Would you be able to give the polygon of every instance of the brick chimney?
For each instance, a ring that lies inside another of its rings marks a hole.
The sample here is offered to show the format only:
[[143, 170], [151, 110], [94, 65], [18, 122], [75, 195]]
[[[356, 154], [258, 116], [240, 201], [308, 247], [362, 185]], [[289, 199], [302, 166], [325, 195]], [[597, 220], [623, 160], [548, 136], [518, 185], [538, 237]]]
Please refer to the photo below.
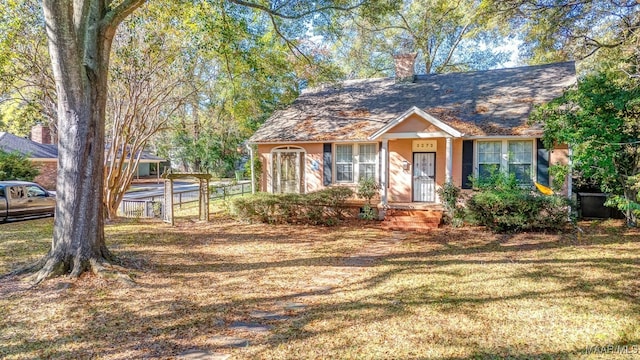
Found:
[[418, 53], [403, 53], [401, 54], [394, 55], [395, 66], [395, 70], [396, 82], [415, 82], [415, 60]]
[[33, 126], [31, 130], [31, 140], [38, 143], [43, 144], [52, 144], [52, 140], [51, 131], [49, 127], [41, 124], [36, 124], [38, 125]]

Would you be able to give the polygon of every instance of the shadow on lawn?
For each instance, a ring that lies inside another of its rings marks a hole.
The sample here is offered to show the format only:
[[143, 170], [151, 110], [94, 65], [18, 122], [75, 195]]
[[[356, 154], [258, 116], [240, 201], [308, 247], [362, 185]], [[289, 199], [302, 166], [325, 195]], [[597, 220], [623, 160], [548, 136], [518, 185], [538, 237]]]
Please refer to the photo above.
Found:
[[[81, 316], [93, 319], [83, 323], [69, 334], [48, 341], [38, 340], [30, 343], [0, 344], [0, 355], [6, 354], [30, 356], [25, 349], [47, 349], [35, 357], [76, 358], [118, 356], [129, 351], [136, 356], [153, 357], [170, 357], [193, 347], [188, 340], [201, 335], [209, 338], [219, 335], [235, 335], [227, 327], [232, 321], [246, 321], [250, 311], [281, 302], [302, 302], [309, 297], [321, 297], [323, 302], [290, 313], [291, 319], [286, 321], [265, 321], [274, 328], [268, 336], [248, 335], [251, 344], [261, 344], [271, 349], [299, 340], [335, 334], [342, 330], [343, 322], [335, 320], [335, 326], [313, 331], [311, 324], [316, 321], [349, 318], [366, 323], [383, 321], [412, 313], [414, 308], [427, 305], [445, 314], [451, 310], [476, 316], [475, 308], [500, 301], [538, 299], [548, 297], [561, 298], [573, 295], [595, 299], [613, 298], [626, 302], [630, 317], [640, 312], [637, 289], [630, 289], [617, 284], [638, 279], [640, 262], [637, 257], [621, 258], [595, 256], [582, 258], [526, 258], [529, 252], [578, 246], [622, 244], [630, 239], [599, 237], [578, 244], [569, 236], [558, 236], [556, 240], [506, 245], [513, 239], [509, 236], [498, 236], [481, 244], [466, 245], [447, 242], [445, 233], [428, 240], [442, 244], [444, 248], [427, 248], [421, 250], [380, 255], [361, 255], [363, 261], [357, 261], [357, 256], [318, 256], [276, 261], [260, 261], [242, 262], [243, 257], [218, 257], [211, 260], [211, 255], [197, 250], [193, 245], [205, 245], [211, 242], [229, 244], [266, 241], [280, 242], [277, 234], [240, 234], [229, 228], [227, 232], [205, 233], [189, 238], [178, 235], [161, 242], [157, 246], [184, 246], [187, 250], [181, 254], [169, 253], [163, 256], [174, 256], [180, 264], [161, 264], [143, 251], [123, 251], [130, 260], [144, 255], [143, 270], [180, 281], [186, 281], [199, 273], [222, 272], [236, 273], [245, 271], [302, 267], [340, 267], [354, 270], [381, 267], [381, 271], [365, 278], [318, 290], [300, 289], [276, 296], [231, 297], [226, 301], [203, 305], [186, 298], [172, 298], [149, 302], [143, 310], [155, 315], [145, 315], [128, 307], [126, 299], [96, 298], [88, 305], [84, 304], [70, 307], [66, 312], [71, 316]], [[567, 284], [559, 290], [524, 291], [498, 296], [471, 296], [467, 294], [438, 294], [427, 286], [380, 293], [363, 299], [358, 292], [377, 289], [398, 276], [419, 269], [426, 274], [461, 278], [466, 276], [448, 268], [455, 265], [472, 266], [512, 265], [519, 268], [511, 279], [544, 283], [551, 281]], [[585, 348], [576, 348], [572, 351], [522, 353], [508, 347], [478, 350], [468, 357], [453, 357], [449, 360], [510, 358], [515, 359], [547, 358], [554, 359], [570, 358], [597, 344], [585, 344]], [[602, 284], [599, 279], [587, 279], [574, 271], [577, 267], [615, 274], [615, 282]], [[640, 339], [633, 337], [629, 339], [614, 339], [613, 346], [640, 344]], [[329, 295], [339, 293], [353, 295], [354, 300], [334, 301]], [[73, 344], [74, 350], [60, 351], [55, 348], [63, 344]], [[121, 232], [118, 236], [134, 238], [141, 232]], [[292, 243], [320, 240], [306, 236], [299, 241], [283, 240]], [[143, 284], [136, 292], [154, 289], [155, 285]], [[464, 339], [460, 339], [461, 346], [470, 346]], [[96, 348], [103, 349], [99, 355], [94, 352]], [[215, 291], [215, 287], [199, 291]]]

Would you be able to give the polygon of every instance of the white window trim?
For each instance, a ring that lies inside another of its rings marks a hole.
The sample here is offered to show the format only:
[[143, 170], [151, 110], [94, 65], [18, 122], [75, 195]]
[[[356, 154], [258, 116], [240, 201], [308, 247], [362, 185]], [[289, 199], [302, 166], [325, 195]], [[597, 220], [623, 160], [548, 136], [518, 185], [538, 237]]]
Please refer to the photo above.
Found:
[[[375, 145], [375, 163], [374, 167], [375, 171], [374, 178], [377, 183], [379, 181], [380, 163], [379, 155], [380, 155], [379, 143], [375, 142], [361, 142], [357, 143], [334, 143], [332, 146], [332, 184], [358, 184], [359, 180], [359, 167], [360, 163], [359, 159], [360, 145]], [[352, 145], [353, 167], [353, 181], [337, 181], [337, 170], [336, 172], [337, 164], [337, 145]]]
[[280, 146], [272, 148], [270, 152], [268, 173], [267, 180], [267, 193], [274, 193], [274, 178], [273, 169], [274, 155], [277, 153], [292, 152], [296, 152], [300, 153], [302, 166], [301, 173], [300, 175], [303, 176], [303, 188], [301, 193], [306, 193], [308, 188], [307, 184], [306, 167], [306, 151], [303, 147], [293, 146], [288, 145], [286, 146]]
[[479, 162], [478, 143], [483, 142], [501, 142], [501, 157], [500, 168], [501, 172], [508, 174], [509, 164], [508, 143], [512, 141], [528, 141], [532, 143], [532, 149], [531, 178], [533, 182], [537, 182], [537, 144], [536, 139], [530, 138], [515, 138], [511, 137], [509, 138], [495, 138], [479, 139], [474, 142], [474, 165], [473, 174], [475, 178], [479, 178]]

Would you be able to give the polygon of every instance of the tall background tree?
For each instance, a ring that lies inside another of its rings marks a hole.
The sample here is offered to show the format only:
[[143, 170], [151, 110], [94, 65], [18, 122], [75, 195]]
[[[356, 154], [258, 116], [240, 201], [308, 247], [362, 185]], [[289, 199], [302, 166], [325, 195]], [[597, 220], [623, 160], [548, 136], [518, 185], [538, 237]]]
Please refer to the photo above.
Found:
[[543, 63], [576, 59], [583, 60], [582, 66], [588, 71], [603, 67], [608, 67], [638, 52], [638, 38], [640, 27], [640, 3], [635, 0], [603, 1], [597, 0], [483, 0], [483, 4], [515, 32], [520, 34], [522, 55], [530, 63]]
[[[104, 231], [104, 172], [107, 92], [112, 43], [119, 24], [146, 2], [142, 0], [46, 0], [42, 2], [44, 21], [34, 21], [45, 29], [55, 88], [59, 152], [56, 215], [51, 250], [40, 261], [24, 269], [37, 271], [34, 281], [39, 282], [53, 275], [66, 274], [76, 277], [89, 269], [101, 275], [112, 257], [105, 244]], [[314, 59], [306, 54], [301, 39], [312, 21], [330, 22], [339, 12], [352, 11], [368, 14], [378, 14], [381, 5], [387, 1], [324, 0], [312, 2], [288, 1], [279, 2], [230, 0], [224, 1], [182, 2], [197, 7], [216, 5], [225, 7], [224, 15], [235, 19], [249, 29], [263, 29], [255, 33], [267, 34], [267, 30], [297, 58], [303, 58], [312, 66]], [[24, 0], [0, 4], [2, 10], [15, 8], [14, 4], [24, 4]], [[314, 66], [304, 67], [307, 75], [319, 73]], [[234, 27], [213, 29], [213, 34], [223, 34]], [[0, 64], [4, 66], [8, 61], [3, 52]], [[238, 47], [244, 50], [248, 43], [241, 42]], [[172, 2], [163, 2], [158, 6], [170, 6]]]
[[497, 17], [483, 5], [481, 1], [473, 0], [406, 0], [397, 3], [397, 7], [381, 16], [364, 18], [347, 14], [341, 23], [342, 29], [338, 37], [333, 38], [335, 57], [350, 77], [366, 77], [388, 75], [394, 70], [392, 55], [396, 53], [418, 53], [417, 66], [420, 73], [440, 73], [473, 70], [481, 70], [495, 67], [509, 60], [510, 52], [501, 49], [508, 41], [507, 28], [497, 21]]
[[141, 157], [148, 145], [159, 133], [168, 128], [170, 120], [197, 89], [190, 86], [190, 75], [195, 59], [191, 58], [182, 34], [173, 28], [168, 21], [163, 21], [165, 7], [152, 5], [146, 7], [126, 20], [119, 29], [114, 40], [114, 49], [110, 66], [109, 94], [106, 111], [106, 141], [104, 199], [106, 214], [109, 219], [116, 219], [119, 206], [137, 173]]
[[56, 126], [57, 110], [54, 81], [47, 46], [47, 39], [42, 27], [43, 17], [40, 2], [32, 0], [2, 2], [0, 6], [0, 61], [0, 131], [6, 131], [19, 136], [24, 136], [28, 135], [32, 126], [37, 123], [49, 126], [55, 138], [57, 131]]

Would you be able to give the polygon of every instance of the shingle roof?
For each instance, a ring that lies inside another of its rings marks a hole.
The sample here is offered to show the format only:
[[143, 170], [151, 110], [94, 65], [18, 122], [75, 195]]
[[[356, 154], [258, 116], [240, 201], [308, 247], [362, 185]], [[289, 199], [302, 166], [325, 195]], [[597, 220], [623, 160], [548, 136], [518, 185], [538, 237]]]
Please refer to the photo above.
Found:
[[[0, 148], [8, 152], [17, 152], [33, 159], [57, 159], [58, 155], [58, 149], [56, 144], [40, 144], [29, 139], [20, 137], [6, 132], [0, 132]], [[141, 162], [162, 162], [167, 160], [144, 151], [141, 153]]]
[[364, 140], [383, 127], [415, 106], [468, 136], [477, 135], [541, 135], [541, 127], [537, 125], [527, 126], [528, 116], [534, 105], [549, 101], [561, 95], [564, 89], [576, 82], [574, 62], [472, 72], [426, 75], [418, 75], [413, 83], [396, 83], [393, 78], [387, 78], [346, 81], [340, 84], [307, 90], [288, 108], [275, 112], [251, 138], [251, 142], [274, 142]]
[[57, 145], [47, 144], [40, 144], [29, 139], [20, 137], [6, 132], [0, 132], [0, 148], [8, 152], [17, 152], [30, 158], [45, 159], [57, 159], [58, 155]]

